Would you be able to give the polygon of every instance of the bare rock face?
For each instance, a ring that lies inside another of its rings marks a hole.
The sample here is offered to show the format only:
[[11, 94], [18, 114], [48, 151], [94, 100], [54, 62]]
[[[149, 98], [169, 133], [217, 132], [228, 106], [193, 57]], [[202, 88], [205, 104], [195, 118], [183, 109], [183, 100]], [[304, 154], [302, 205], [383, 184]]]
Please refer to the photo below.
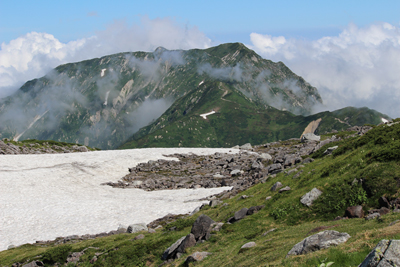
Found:
[[330, 248], [328, 247], [335, 246], [345, 242], [350, 238], [350, 235], [346, 233], [342, 233], [332, 230], [325, 230], [327, 231], [320, 232], [304, 239], [300, 242], [295, 245], [288, 253], [286, 257], [293, 255], [298, 255], [305, 254], [322, 249]]
[[400, 266], [400, 240], [381, 240], [377, 245], [368, 255], [365, 259], [358, 267], [383, 267]]

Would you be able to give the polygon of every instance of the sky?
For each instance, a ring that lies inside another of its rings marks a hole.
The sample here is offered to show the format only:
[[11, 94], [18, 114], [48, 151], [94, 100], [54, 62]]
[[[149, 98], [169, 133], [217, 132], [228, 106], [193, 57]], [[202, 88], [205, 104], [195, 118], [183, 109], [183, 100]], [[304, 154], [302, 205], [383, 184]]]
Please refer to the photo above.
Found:
[[12, 1], [0, 0], [0, 98], [14, 93], [25, 81], [41, 77], [58, 65], [121, 52], [134, 51], [152, 51], [159, 46], [172, 49], [206, 48], [228, 42], [241, 42], [266, 59], [282, 62], [320, 91], [324, 104], [319, 110], [332, 110], [350, 106], [373, 108], [394, 118], [400, 117], [400, 109], [397, 101], [400, 97], [400, 0], [326, 1], [268, 1], [208, 1], [152, 1], [74, 1]]

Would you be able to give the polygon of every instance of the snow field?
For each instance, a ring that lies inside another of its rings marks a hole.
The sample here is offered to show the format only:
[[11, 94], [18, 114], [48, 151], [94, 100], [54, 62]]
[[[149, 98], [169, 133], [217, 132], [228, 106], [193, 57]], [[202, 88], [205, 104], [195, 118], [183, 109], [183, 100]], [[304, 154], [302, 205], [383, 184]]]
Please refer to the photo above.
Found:
[[120, 224], [126, 226], [136, 223], [148, 223], [169, 213], [178, 214], [190, 212], [206, 201], [194, 201], [201, 198], [218, 193], [229, 188], [164, 190], [149, 192], [138, 189], [124, 189], [101, 185], [101, 183], [120, 180], [124, 175], [128, 174], [128, 167], [134, 167], [137, 163], [166, 158], [162, 155], [177, 153], [212, 154], [216, 152], [237, 153], [236, 149], [184, 148], [152, 148], [146, 149], [118, 150], [63, 154], [21, 155], [0, 155], [0, 251], [6, 249], [11, 245], [16, 246], [27, 243], [33, 243], [38, 240], [51, 240], [61, 236], [92, 234], [116, 230]]

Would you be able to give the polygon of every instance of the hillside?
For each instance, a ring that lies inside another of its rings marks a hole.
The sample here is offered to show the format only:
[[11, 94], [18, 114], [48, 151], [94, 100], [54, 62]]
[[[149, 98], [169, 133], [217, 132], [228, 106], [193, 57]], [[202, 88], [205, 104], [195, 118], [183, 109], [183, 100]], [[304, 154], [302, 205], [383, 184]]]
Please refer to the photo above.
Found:
[[[203, 206], [195, 215], [171, 216], [148, 225], [152, 230], [135, 233], [120, 233], [94, 239], [74, 240], [62, 239], [44, 244], [28, 245], [0, 252], [0, 263], [8, 266], [16, 262], [27, 263], [34, 259], [43, 261], [48, 267], [58, 262], [63, 263], [70, 252], [82, 252], [77, 263], [70, 262], [70, 266], [160, 266], [164, 261], [164, 266], [184, 266], [185, 259], [196, 251], [210, 252], [202, 261], [188, 264], [192, 266], [323, 266], [332, 261], [334, 266], [358, 266], [381, 239], [400, 239], [399, 223], [400, 219], [399, 150], [400, 122], [398, 118], [394, 123], [374, 127], [366, 133], [350, 131], [322, 135], [322, 142], [302, 143], [297, 139], [271, 143], [256, 146], [250, 151], [231, 156], [219, 153], [209, 156], [181, 155], [181, 163], [172, 164], [165, 161], [143, 163], [131, 170], [141, 176], [147, 172], [150, 176], [156, 173], [169, 176], [173, 181], [177, 166], [187, 166], [188, 172], [201, 172], [211, 164], [222, 174], [237, 167], [244, 172], [239, 175], [232, 175], [225, 178], [240, 181], [253, 180], [253, 185], [242, 184], [234, 190], [215, 196], [210, 206]], [[188, 246], [178, 259], [171, 259], [165, 262], [162, 258], [167, 248], [180, 238], [189, 234], [196, 219], [205, 214], [221, 225], [214, 227], [211, 236], [193, 246]], [[311, 252], [305, 255], [285, 257], [292, 247], [306, 237], [327, 229], [349, 234], [351, 238], [338, 246]], [[303, 205], [299, 200], [314, 187], [323, 193], [309, 206]], [[361, 207], [362, 213], [358, 218], [345, 218], [346, 209], [351, 206]], [[251, 206], [254, 213], [237, 220], [231, 219], [240, 211]], [[330, 155], [322, 152], [333, 146], [338, 146]], [[169, 171], [157, 171], [164, 164], [171, 166]], [[254, 242], [254, 247], [240, 248], [250, 242]], [[301, 161], [289, 160], [291, 156], [301, 157]], [[281, 189], [273, 190], [278, 181], [282, 184]], [[280, 169], [275, 168], [278, 163], [282, 165]]]
[[[297, 115], [268, 106], [261, 102], [250, 98], [235, 88], [235, 83], [212, 81], [203, 81], [197, 88], [177, 100], [165, 113], [152, 123], [141, 129], [119, 148], [164, 147], [231, 147], [247, 143], [258, 144], [300, 137], [305, 127], [313, 120], [322, 119], [316, 133], [323, 133], [343, 130], [356, 125], [372, 124], [376, 125], [382, 122], [380, 117], [389, 118], [385, 115], [367, 108], [346, 108], [332, 112], [323, 112], [308, 116]], [[200, 116], [211, 112], [216, 112], [204, 117]]]
[[323, 103], [317, 90], [294, 73], [281, 62], [276, 63], [263, 59], [253, 51], [239, 43], [229, 43], [206, 49], [180, 50], [169, 51], [161, 47], [152, 52], [127, 52], [59, 66], [41, 78], [26, 82], [14, 95], [0, 100], [0, 138], [10, 138], [16, 141], [26, 139], [51, 140], [82, 144], [103, 149], [110, 149], [118, 147], [142, 127], [157, 119], [179, 98], [196, 89], [202, 81], [208, 80], [226, 83], [255, 103], [271, 106], [281, 110], [287, 110], [295, 114], [309, 114], [315, 104]]

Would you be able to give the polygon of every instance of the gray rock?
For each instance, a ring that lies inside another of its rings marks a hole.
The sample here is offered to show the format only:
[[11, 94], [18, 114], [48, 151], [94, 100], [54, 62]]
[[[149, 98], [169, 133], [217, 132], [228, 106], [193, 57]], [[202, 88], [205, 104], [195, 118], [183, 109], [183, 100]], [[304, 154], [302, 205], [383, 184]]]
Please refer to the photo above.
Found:
[[264, 168], [263, 164], [260, 162], [256, 161], [255, 160], [252, 164], [251, 168], [255, 170], [260, 170]]
[[370, 220], [373, 219], [381, 217], [379, 216], [381, 215], [377, 212], [375, 213], [370, 214], [365, 217], [366, 220]]
[[234, 169], [236, 170], [232, 170], [230, 174], [232, 175], [230, 176], [240, 176], [242, 173], [243, 172], [239, 169]]
[[400, 240], [381, 240], [373, 250], [369, 253], [365, 259], [358, 267], [385, 267], [400, 266]]
[[213, 224], [214, 222], [211, 218], [206, 215], [202, 214], [197, 218], [192, 227], [191, 232], [195, 237], [196, 241], [204, 240], [208, 240], [210, 236], [211, 226], [212, 222]]
[[174, 243], [169, 247], [165, 250], [162, 256], [162, 260], [166, 260], [175, 257], [174, 252], [180, 245], [186, 237], [187, 236], [183, 236]]
[[325, 249], [333, 245], [335, 246], [345, 242], [350, 238], [350, 235], [346, 233], [340, 233], [336, 231], [332, 230], [325, 230], [327, 231], [320, 232], [304, 239], [300, 242], [295, 245], [288, 253], [286, 257], [293, 255], [298, 255], [305, 254], [322, 249]]
[[364, 216], [364, 214], [363, 209], [361, 205], [357, 205], [357, 206], [348, 207], [345, 212], [345, 217], [352, 218], [363, 218]]
[[240, 145], [240, 149], [249, 150], [253, 149], [252, 148], [251, 144], [249, 143], [247, 143], [245, 144], [241, 146]]
[[216, 199], [213, 199], [215, 200], [211, 200], [209, 203], [209, 206], [214, 207], [224, 202], [221, 201]]
[[242, 209], [236, 212], [235, 213], [234, 217], [235, 221], [237, 221], [243, 219], [247, 214], [248, 209], [246, 208], [242, 208]]
[[288, 186], [285, 187], [279, 190], [279, 193], [286, 192], [284, 191], [289, 191], [292, 189]]
[[267, 196], [265, 200], [269, 200], [272, 199], [272, 196], [268, 196], [268, 198]]
[[305, 164], [313, 162], [315, 160], [312, 158], [307, 158], [303, 160], [302, 163]]
[[134, 237], [134, 240], [140, 240], [145, 238], [144, 234], [139, 234], [139, 235]]
[[323, 153], [323, 155], [328, 155], [333, 154], [331, 153], [339, 147], [337, 146], [332, 146], [334, 147], [330, 147], [326, 149]]
[[279, 182], [277, 182], [272, 186], [270, 190], [273, 191], [275, 191], [283, 186], [281, 182], [277, 181]]
[[33, 261], [27, 264], [21, 266], [23, 267], [33, 267], [44, 266], [43, 262], [39, 261]]
[[253, 206], [248, 209], [246, 215], [251, 215], [258, 212], [260, 210], [264, 208], [266, 206], [264, 205], [261, 205], [257, 206]]
[[261, 153], [259, 157], [260, 159], [265, 160], [272, 160], [272, 156], [270, 154], [266, 153]]
[[211, 253], [207, 252], [199, 252], [197, 251], [195, 252], [186, 258], [185, 263], [184, 261], [184, 266], [189, 266], [189, 263], [192, 262], [196, 262], [201, 261], [209, 255], [211, 255]]
[[274, 174], [278, 173], [282, 171], [282, 164], [278, 163], [274, 163], [276, 164], [272, 164], [267, 167], [267, 169], [268, 173], [273, 174]]
[[309, 208], [312, 204], [314, 200], [315, 201], [322, 193], [323, 192], [316, 188], [313, 188], [312, 190], [301, 197], [300, 202], [304, 205], [308, 206]]
[[137, 224], [133, 224], [128, 226], [127, 231], [129, 233], [134, 233], [142, 231], [148, 231], [148, 229], [145, 223], [141, 223]]
[[245, 249], [250, 248], [256, 246], [256, 243], [254, 242], [249, 242], [245, 244], [241, 247], [241, 249]]
[[318, 136], [312, 133], [308, 133], [304, 134], [301, 138], [301, 142], [305, 143], [303, 142], [316, 141], [320, 141], [320, 136]]

